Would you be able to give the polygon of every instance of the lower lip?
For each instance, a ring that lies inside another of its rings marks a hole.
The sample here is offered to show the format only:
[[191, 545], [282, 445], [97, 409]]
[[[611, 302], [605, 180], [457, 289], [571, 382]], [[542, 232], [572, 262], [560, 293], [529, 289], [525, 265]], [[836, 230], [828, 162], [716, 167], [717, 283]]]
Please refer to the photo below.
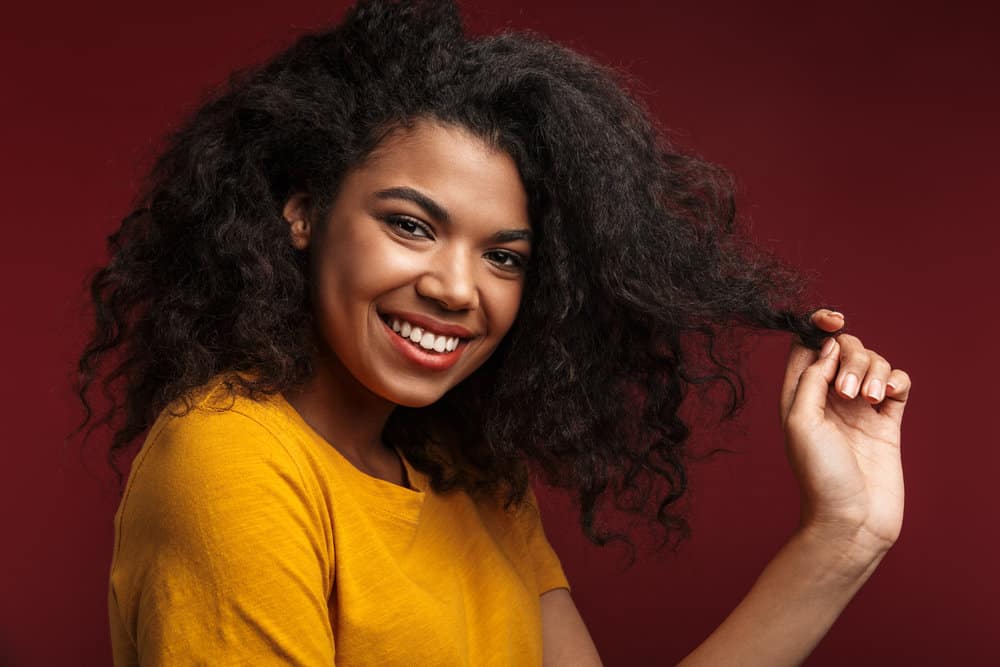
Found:
[[441, 353], [427, 352], [407, 339], [404, 339], [398, 334], [382, 319], [378, 318], [386, 331], [393, 345], [408, 359], [418, 365], [429, 370], [441, 371], [446, 370], [455, 364], [461, 356], [466, 345], [466, 341], [460, 341], [455, 350]]

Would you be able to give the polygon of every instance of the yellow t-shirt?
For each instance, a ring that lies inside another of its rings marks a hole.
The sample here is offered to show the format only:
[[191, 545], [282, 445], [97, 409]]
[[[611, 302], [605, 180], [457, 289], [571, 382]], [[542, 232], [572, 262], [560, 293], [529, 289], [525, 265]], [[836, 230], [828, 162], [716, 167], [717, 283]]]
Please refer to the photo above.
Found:
[[216, 381], [197, 398], [197, 408], [181, 418], [163, 411], [133, 463], [126, 490], [115, 517], [115, 543], [109, 583], [109, 607], [114, 665], [379, 665], [541, 665], [542, 643], [539, 594], [568, 584], [557, 557], [545, 537], [533, 496], [516, 514], [473, 502], [466, 493], [435, 494], [424, 476], [404, 460], [413, 490], [362, 473], [310, 428], [280, 394], [260, 402], [227, 395]]

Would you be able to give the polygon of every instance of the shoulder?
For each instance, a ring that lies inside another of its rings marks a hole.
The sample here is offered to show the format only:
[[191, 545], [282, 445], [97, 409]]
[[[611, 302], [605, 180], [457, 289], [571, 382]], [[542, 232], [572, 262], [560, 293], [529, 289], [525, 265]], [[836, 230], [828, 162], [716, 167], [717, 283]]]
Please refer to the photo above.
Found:
[[140, 469], [154, 466], [179, 474], [203, 476], [239, 472], [249, 466], [253, 467], [268, 463], [272, 465], [287, 465], [295, 462], [290, 443], [273, 401], [255, 401], [227, 390], [221, 381], [217, 380], [195, 392], [187, 400], [173, 403], [159, 415], [133, 467]]
[[267, 404], [255, 405], [243, 397], [221, 403], [221, 396], [205, 396], [193, 403], [191, 410], [164, 410], [134, 462], [116, 519], [118, 538], [117, 551], [155, 544], [182, 553], [233, 552], [235, 545], [261, 545], [276, 539], [285, 544], [324, 542], [325, 524], [321, 488], [281, 429], [281, 420], [269, 421]]
[[559, 558], [548, 539], [543, 524], [542, 514], [534, 490], [529, 486], [526, 494], [522, 501], [512, 510], [514, 522], [522, 538], [526, 549], [527, 557], [532, 567], [537, 589], [540, 594], [559, 588], [569, 589], [569, 584]]
[[194, 506], [204, 509], [242, 499], [257, 499], [293, 495], [308, 501], [309, 492], [305, 467], [274, 406], [266, 401], [252, 401], [245, 397], [232, 395], [217, 384], [204, 388], [190, 397], [187, 403], [179, 402], [167, 407], [158, 418], [133, 463], [122, 504], [132, 512], [142, 509], [161, 513], [171, 508], [198, 511]]
[[536, 496], [533, 489], [530, 485], [524, 496], [513, 506], [505, 510], [526, 539], [530, 541], [537, 532], [541, 530], [541, 515]]
[[270, 656], [280, 650], [288, 657], [310, 649], [323, 659], [295, 659], [295, 664], [331, 664], [327, 600], [332, 589], [333, 542], [329, 522], [312, 476], [305, 475], [279, 419], [271, 423], [268, 406], [207, 391], [188, 405], [175, 405], [161, 413], [135, 461], [115, 521], [116, 536], [111, 568], [112, 612], [119, 614], [146, 655], [208, 655], [225, 647], [227, 655]]

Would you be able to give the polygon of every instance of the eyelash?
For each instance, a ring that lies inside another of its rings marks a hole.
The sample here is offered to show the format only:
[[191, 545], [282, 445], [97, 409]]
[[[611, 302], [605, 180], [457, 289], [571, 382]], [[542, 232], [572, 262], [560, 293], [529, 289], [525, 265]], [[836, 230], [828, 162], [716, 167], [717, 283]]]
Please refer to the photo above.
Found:
[[[384, 218], [387, 224], [397, 229], [404, 235], [411, 238], [432, 238], [433, 235], [430, 229], [423, 223], [418, 220], [407, 216], [391, 215]], [[524, 268], [525, 260], [520, 254], [505, 250], [492, 250], [487, 254], [499, 254], [504, 257], [504, 261], [511, 260], [514, 264], [496, 263], [500, 268], [508, 270], [520, 270]], [[403, 228], [402, 224], [407, 224], [423, 231], [426, 237], [422, 237], [414, 232]]]
[[430, 229], [424, 224], [416, 219], [404, 216], [390, 215], [385, 218], [387, 223], [403, 232], [407, 236], [420, 238], [413, 232], [403, 229], [400, 223], [404, 223], [412, 225], [423, 231], [429, 237], [433, 236]]

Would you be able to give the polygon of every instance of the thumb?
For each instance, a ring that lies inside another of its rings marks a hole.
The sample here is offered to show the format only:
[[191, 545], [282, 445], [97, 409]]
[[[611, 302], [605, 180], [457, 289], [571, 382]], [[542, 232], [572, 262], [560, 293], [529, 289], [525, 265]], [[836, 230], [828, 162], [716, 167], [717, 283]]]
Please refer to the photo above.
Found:
[[830, 383], [835, 379], [839, 364], [839, 353], [840, 347], [836, 340], [831, 338], [824, 345], [823, 349], [813, 363], [806, 367], [801, 374], [789, 410], [798, 412], [822, 420], [827, 403]]
[[785, 423], [794, 404], [809, 405], [821, 415], [826, 406], [827, 388], [834, 379], [838, 365], [839, 343], [832, 337], [827, 339], [819, 353], [804, 346], [796, 338], [792, 341], [781, 394], [780, 407], [781, 424]]

